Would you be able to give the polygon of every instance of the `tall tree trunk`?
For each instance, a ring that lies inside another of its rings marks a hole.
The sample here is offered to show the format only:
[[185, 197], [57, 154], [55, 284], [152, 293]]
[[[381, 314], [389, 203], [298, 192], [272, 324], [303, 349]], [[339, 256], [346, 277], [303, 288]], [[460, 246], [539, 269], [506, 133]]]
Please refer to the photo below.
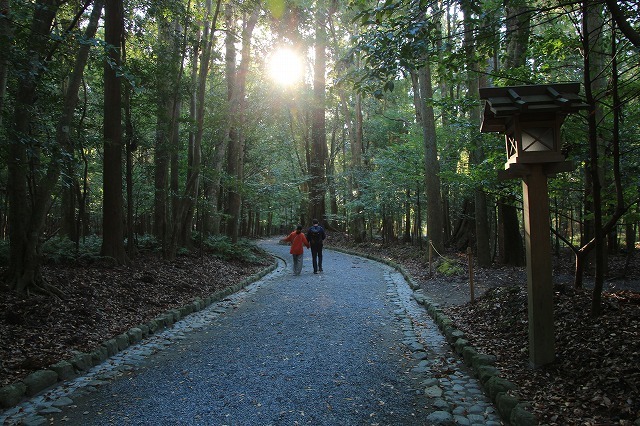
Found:
[[[595, 247], [596, 270], [591, 313], [595, 316], [601, 314], [601, 294], [603, 287], [605, 263], [604, 257], [605, 253], [604, 238], [616, 225], [618, 221], [631, 205], [624, 207], [624, 191], [620, 166], [620, 148], [619, 125], [620, 110], [622, 106], [618, 91], [618, 78], [616, 36], [614, 27], [611, 39], [612, 71], [613, 112], [612, 165], [616, 196], [616, 207], [607, 223], [602, 225], [600, 168], [598, 164], [602, 156], [599, 135], [597, 131], [597, 112], [592, 111], [600, 106], [594, 88], [601, 88], [600, 83], [596, 82], [593, 87], [589, 84], [592, 80], [594, 72], [599, 72], [600, 68], [602, 25], [602, 12], [600, 4], [585, 1], [583, 5], [583, 28], [585, 36], [583, 40], [585, 56], [585, 96], [592, 109], [588, 117], [589, 131], [590, 165], [589, 169], [593, 184], [594, 218], [595, 238], [579, 250], [579, 254], [583, 255]], [[578, 275], [578, 262], [576, 262], [576, 286], [581, 279]], [[595, 55], [596, 66], [591, 67], [591, 61]], [[590, 20], [588, 16], [592, 14], [594, 15]], [[600, 78], [599, 73], [595, 80]]]
[[[223, 207], [223, 193], [221, 190], [221, 179], [224, 167], [224, 163], [228, 142], [226, 137], [222, 141], [218, 141], [215, 147], [211, 164], [211, 167], [213, 171], [213, 176], [208, 186], [207, 198], [212, 215], [211, 222], [211, 233], [215, 235], [222, 233], [221, 222]], [[225, 134], [228, 135], [228, 130]]]
[[87, 195], [89, 191], [89, 181], [88, 176], [89, 162], [84, 148], [80, 148], [80, 154], [82, 158], [83, 167], [82, 182], [82, 190], [79, 183], [77, 185], [77, 199], [79, 200], [78, 207], [78, 216], [76, 226], [76, 232], [78, 236], [78, 240], [76, 242], [76, 251], [79, 250], [80, 237], [84, 237], [89, 233], [88, 228], [89, 220], [86, 212], [87, 208]]
[[[0, 112], [4, 111], [4, 102], [6, 93], [9, 61], [9, 55], [10, 49], [7, 47], [12, 44], [13, 36], [13, 30], [11, 21], [8, 19], [0, 19], [0, 44], [6, 48], [0, 49]], [[5, 17], [10, 15], [10, 0], [0, 0], [0, 13], [4, 15]], [[3, 123], [3, 114], [0, 113], [0, 127]]]
[[419, 249], [421, 250], [423, 249], [422, 236], [422, 216], [420, 194], [420, 184], [418, 181], [416, 191], [416, 216], [414, 220], [415, 224], [416, 233]]
[[434, 111], [431, 102], [433, 95], [431, 83], [431, 72], [429, 60], [427, 57], [423, 67], [418, 70], [418, 76], [420, 92], [420, 103], [421, 115], [423, 119], [423, 140], [425, 151], [425, 181], [427, 225], [427, 229], [429, 240], [436, 250], [442, 251], [444, 247], [444, 232], [440, 177], [439, 178], [440, 168], [437, 150], [435, 120]]
[[227, 228], [227, 234], [234, 243], [239, 239], [242, 202], [241, 194], [244, 176], [244, 128], [246, 109], [245, 95], [246, 91], [246, 79], [251, 58], [250, 51], [252, 34], [259, 15], [259, 8], [256, 7], [245, 21], [242, 33], [242, 41], [241, 62], [235, 76], [233, 95], [231, 101], [231, 120], [232, 124], [227, 155], [227, 172], [232, 181], [227, 196], [227, 211], [228, 215]]
[[326, 47], [327, 43], [326, 30], [326, 12], [323, 1], [319, 1], [317, 7], [315, 29], [316, 33], [315, 44], [315, 56], [313, 86], [313, 99], [311, 133], [311, 156], [309, 166], [310, 178], [309, 193], [310, 209], [309, 214], [311, 218], [316, 218], [324, 223], [325, 217], [325, 199], [326, 195], [325, 174], [325, 165], [327, 148], [325, 106], [326, 98], [325, 89], [326, 83], [325, 79], [326, 67]]
[[[69, 128], [72, 122], [80, 85], [90, 48], [87, 44], [79, 49], [64, 97], [63, 108], [57, 124], [55, 149], [49, 153], [52, 157], [48, 163], [45, 171], [37, 176], [28, 177], [28, 167], [39, 168], [38, 150], [29, 148], [22, 143], [9, 143], [9, 180], [10, 222], [10, 285], [20, 294], [30, 289], [36, 289], [61, 295], [59, 291], [43, 282], [40, 271], [40, 239], [50, 205], [53, 191], [58, 182], [62, 168], [72, 154], [73, 148], [69, 140]], [[15, 124], [16, 134], [29, 135], [37, 89], [37, 82], [44, 71], [44, 53], [48, 46], [48, 33], [59, 6], [56, 2], [43, 2], [36, 6], [31, 32], [33, 41], [36, 48], [31, 51], [31, 71], [23, 74], [19, 83], [19, 93], [15, 109]], [[85, 35], [88, 39], [94, 37], [102, 10], [102, 1], [98, 0], [94, 6]], [[30, 182], [31, 191], [28, 199], [27, 178]], [[28, 160], [27, 149], [30, 149], [31, 160]]]
[[[597, 155], [599, 160], [597, 169], [601, 188], [609, 188], [611, 183], [611, 175], [604, 172], [612, 169], [611, 156], [607, 154], [607, 145], [611, 139], [610, 134], [604, 135], [605, 129], [601, 124], [604, 120], [605, 113], [603, 109], [604, 100], [610, 93], [609, 81], [605, 73], [605, 64], [609, 63], [611, 59], [608, 55], [604, 37], [604, 7], [602, 3], [590, 0], [587, 21], [590, 42], [589, 61], [592, 91], [594, 99], [597, 145], [598, 150]], [[603, 278], [608, 272], [608, 252], [606, 240], [602, 248]], [[608, 233], [606, 230], [602, 238], [606, 238]], [[606, 211], [607, 215], [611, 215], [612, 211]], [[602, 208], [606, 208], [603, 204]]]
[[[343, 168], [351, 170], [347, 182], [347, 191], [346, 198], [352, 207], [346, 213], [348, 221], [347, 224], [347, 230], [356, 243], [362, 242], [365, 238], [365, 224], [361, 204], [359, 200], [360, 195], [358, 183], [362, 169], [363, 139], [363, 125], [362, 104], [361, 93], [353, 92], [354, 100], [354, 107], [353, 115], [350, 107], [350, 103], [346, 92], [340, 88], [339, 90], [340, 104], [344, 119], [344, 124], [349, 138], [351, 153], [349, 166], [345, 161]], [[332, 36], [332, 40], [337, 43], [338, 37], [335, 32], [335, 28], [331, 24]], [[355, 69], [360, 68], [360, 59], [357, 53], [355, 59]], [[347, 157], [345, 148], [343, 145], [343, 157]], [[354, 33], [358, 32], [358, 27], [356, 24]], [[346, 72], [348, 70], [340, 70]]]
[[226, 64], [229, 110], [228, 127], [228, 141], [226, 151], [226, 173], [228, 178], [235, 181], [226, 186], [225, 203], [225, 232], [233, 241], [237, 241], [239, 230], [240, 195], [239, 190], [240, 183], [238, 182], [240, 174], [239, 166], [240, 156], [239, 116], [240, 110], [240, 75], [236, 62], [236, 49], [235, 45], [237, 38], [235, 34], [235, 11], [232, 5], [226, 5], [227, 39], [227, 55], [232, 55], [225, 58]]
[[346, 93], [341, 91], [340, 96], [345, 125], [348, 130], [349, 144], [351, 151], [349, 168], [350, 172], [348, 179], [347, 198], [352, 205], [351, 211], [348, 215], [349, 222], [347, 225], [347, 229], [350, 235], [354, 238], [355, 242], [362, 242], [364, 239], [364, 218], [360, 211], [358, 198], [359, 194], [358, 182], [362, 167], [362, 120], [361, 97], [360, 93], [355, 93], [354, 117], [352, 117]]
[[[189, 130], [187, 165], [187, 173], [185, 189], [182, 197], [181, 210], [178, 214], [179, 222], [177, 241], [179, 247], [185, 247], [190, 250], [193, 249], [192, 233], [196, 208], [199, 199], [200, 183], [201, 155], [201, 147], [196, 143], [198, 121], [197, 117], [198, 89], [198, 75], [201, 70], [197, 67], [200, 62], [199, 54], [203, 54], [208, 42], [204, 41], [203, 31], [199, 29], [196, 35], [198, 43], [192, 47], [191, 58], [190, 92], [189, 97], [189, 113], [191, 122], [195, 124], [195, 132], [192, 126]], [[196, 189], [195, 194], [191, 194], [192, 190], [187, 190], [192, 180], [195, 180]], [[205, 25], [207, 25], [210, 9], [211, 1], [207, 0], [206, 3], [209, 7], [205, 20]], [[200, 156], [200, 161], [195, 163], [196, 156]]]
[[60, 203], [61, 207], [60, 218], [61, 224], [59, 234], [74, 242], [78, 241], [76, 214], [76, 210], [78, 187], [77, 188], [78, 181], [74, 177], [74, 169], [67, 167], [67, 177], [62, 185], [60, 197]]
[[504, 0], [506, 33], [506, 54], [502, 68], [507, 69], [524, 66], [526, 59], [526, 53], [528, 48], [531, 31], [531, 19], [533, 12], [529, 4], [529, 0]]
[[103, 241], [101, 251], [102, 256], [111, 257], [119, 264], [123, 264], [127, 261], [124, 243], [123, 197], [122, 186], [123, 179], [122, 172], [122, 157], [121, 92], [121, 81], [118, 75], [121, 62], [121, 47], [123, 32], [123, 5], [121, 1], [113, 0], [105, 0], [105, 40], [108, 50], [104, 68], [104, 153], [103, 176]]
[[10, 288], [21, 294], [32, 288], [37, 287], [42, 280], [40, 268], [39, 249], [39, 234], [37, 229], [33, 229], [33, 224], [30, 219], [32, 213], [31, 209], [33, 201], [29, 196], [27, 183], [29, 174], [28, 146], [22, 142], [29, 139], [33, 117], [33, 107], [36, 101], [39, 77], [45, 70], [44, 62], [51, 25], [58, 9], [56, 2], [41, 0], [36, 3], [30, 31], [32, 48], [28, 53], [30, 68], [19, 74], [18, 89], [14, 110], [14, 126], [16, 137], [9, 141], [7, 160], [8, 166], [8, 178], [7, 185], [9, 205], [9, 221], [11, 225], [9, 231], [10, 246], [8, 279]]
[[411, 192], [408, 187], [405, 191], [406, 195], [405, 206], [405, 213], [404, 228], [403, 243], [411, 243], [412, 239], [411, 230]]
[[[137, 149], [137, 139], [135, 133], [131, 110], [132, 99], [131, 98], [132, 88], [130, 83], [126, 81], [124, 89], [124, 111], [125, 115], [124, 119], [125, 123], [125, 150], [126, 159], [125, 166], [126, 198], [126, 226], [125, 233], [127, 242], [126, 245], [126, 251], [129, 259], [133, 259], [137, 254], [137, 250], [135, 240], [135, 221], [134, 216], [135, 202], [133, 194], [134, 189], [133, 164], [133, 157], [134, 153]], [[127, 63], [127, 57], [126, 42], [127, 34], [123, 32], [122, 43], [122, 62], [126, 67]]]
[[524, 266], [525, 258], [524, 247], [520, 230], [519, 221], [517, 213], [517, 209], [515, 205], [515, 197], [508, 198], [503, 196], [498, 203], [498, 222], [499, 226], [498, 233], [498, 251], [499, 261], [504, 264], [516, 266]]
[[180, 195], [179, 180], [181, 171], [180, 166], [180, 149], [181, 145], [180, 140], [180, 117], [182, 106], [182, 95], [178, 88], [181, 87], [181, 74], [179, 73], [175, 91], [172, 102], [173, 108], [170, 124], [170, 130], [171, 130], [169, 142], [170, 149], [169, 158], [169, 174], [170, 212], [167, 230], [167, 241], [165, 245], [163, 254], [165, 259], [170, 260], [175, 260], [177, 253], [177, 236], [179, 233], [180, 224], [178, 220], [178, 211], [181, 200]]
[[601, 308], [601, 295], [604, 279], [604, 236], [602, 224], [602, 201], [601, 190], [602, 186], [599, 162], [599, 143], [596, 116], [596, 100], [592, 84], [594, 80], [592, 73], [592, 51], [599, 43], [601, 28], [593, 28], [594, 20], [591, 15], [599, 12], [602, 7], [597, 5], [591, 0], [583, 0], [583, 27], [584, 67], [585, 98], [590, 107], [587, 119], [589, 130], [588, 136], [589, 140], [589, 173], [592, 183], [594, 227], [595, 239], [595, 279], [591, 311], [592, 315], [599, 315]]
[[129, 258], [133, 258], [136, 254], [134, 212], [134, 204], [135, 202], [133, 194], [134, 185], [133, 182], [133, 154], [136, 149], [136, 144], [131, 114], [131, 89], [128, 85], [125, 89], [125, 129], [126, 151], [126, 161], [125, 165], [126, 169], [126, 198], [127, 202], [126, 213], [126, 237], [127, 241], [126, 248], [127, 254]]
[[[179, 184], [181, 172], [180, 163], [181, 144], [180, 139], [180, 120], [183, 98], [181, 90], [187, 53], [187, 39], [189, 28], [188, 22], [181, 24], [177, 19], [174, 24], [174, 35], [182, 34], [180, 41], [174, 36], [175, 55], [172, 59], [172, 64], [179, 64], [174, 84], [174, 88], [171, 101], [173, 108], [170, 119], [170, 137], [169, 144], [170, 148], [169, 161], [169, 182], [171, 213], [167, 229], [168, 243], [163, 245], [163, 254], [165, 259], [174, 260], [177, 254], [178, 240], [185, 222], [181, 220], [181, 209], [183, 202]], [[184, 20], [189, 21], [188, 10]]]
[[[427, 235], [430, 243], [437, 250], [442, 251], [444, 247], [444, 215], [442, 197], [442, 189], [439, 175], [440, 169], [437, 146], [435, 117], [432, 103], [433, 95], [431, 67], [429, 54], [425, 54], [420, 68], [416, 70], [417, 79], [412, 74], [412, 82], [414, 90], [414, 107], [416, 111], [416, 118], [422, 129], [425, 154], [425, 182]], [[434, 10], [438, 10], [438, 4]]]
[[193, 59], [194, 73], [193, 77], [196, 87], [191, 108], [196, 126], [195, 134], [191, 135], [189, 144], [187, 177], [184, 192], [177, 200], [174, 212], [175, 223], [172, 235], [172, 246], [180, 244], [188, 247], [192, 246], [191, 237], [191, 228], [200, 182], [200, 173], [202, 160], [201, 149], [204, 125], [205, 99], [206, 86], [214, 37], [213, 29], [216, 25], [220, 2], [219, 0], [214, 14], [212, 16], [212, 0], [207, 0], [201, 46], [202, 46], [201, 56], [199, 60], [199, 67], [196, 72], [198, 60], [195, 54]]
[[[476, 59], [475, 34], [476, 30], [470, 5], [467, 1], [462, 1], [461, 6], [464, 16], [464, 47], [466, 59], [467, 75], [467, 97], [473, 104], [469, 111], [470, 121], [473, 125], [470, 137], [472, 142], [470, 152], [471, 162], [476, 165], [480, 164], [486, 159], [482, 146], [479, 130], [481, 119], [481, 110], [477, 101], [479, 94], [479, 71], [478, 60]], [[476, 258], [479, 266], [488, 267], [491, 263], [490, 236], [488, 215], [487, 196], [480, 184], [474, 191], [475, 246]]]
[[171, 94], [172, 78], [177, 73], [172, 69], [174, 65], [167, 59], [175, 56], [175, 45], [172, 41], [170, 25], [160, 13], [158, 17], [157, 69], [158, 69], [156, 78], [158, 86], [157, 93], [156, 128], [154, 154], [154, 209], [153, 232], [154, 236], [159, 239], [164, 248], [168, 242], [169, 201], [169, 159], [170, 151], [169, 147], [171, 118], [174, 108]]
[[[75, 147], [71, 141], [71, 131], [74, 114], [78, 101], [78, 96], [82, 82], [84, 72], [91, 48], [89, 44], [80, 44], [72, 72], [67, 82], [62, 112], [56, 127], [56, 144], [65, 152], [63, 165], [67, 181], [64, 186], [62, 198], [63, 214], [63, 233], [75, 242], [79, 242], [80, 233], [76, 223], [76, 214], [75, 210], [79, 192], [79, 182], [75, 174], [73, 161], [68, 160], [74, 158]], [[95, 37], [104, 5], [104, 0], [95, 0], [84, 36], [87, 40]], [[58, 181], [60, 174], [60, 170], [50, 166], [50, 173], [47, 184], [51, 185]]]
[[327, 184], [329, 196], [329, 200], [330, 216], [327, 220], [327, 227], [330, 229], [338, 229], [339, 225], [336, 219], [338, 216], [339, 211], [336, 186], [337, 186], [335, 178], [336, 171], [335, 162], [337, 157], [338, 145], [338, 134], [341, 127], [343, 132], [341, 144], [344, 144], [344, 127], [340, 119], [339, 106], [336, 106], [334, 110], [334, 119], [332, 123], [332, 127], [330, 145], [330, 154], [328, 159], [326, 168]]
[[[531, 21], [532, 11], [527, 0], [504, 0], [506, 20], [506, 54], [501, 67], [506, 70], [516, 68], [525, 65], [531, 30]], [[515, 266], [524, 266], [524, 242], [521, 235], [517, 209], [513, 197], [508, 196], [498, 199], [498, 251], [501, 262]]]
[[235, 115], [233, 108], [233, 101], [236, 89], [236, 44], [237, 40], [236, 33], [237, 32], [234, 11], [231, 5], [225, 5], [225, 75], [227, 86], [227, 101], [229, 105], [229, 110], [226, 117], [226, 126], [223, 131], [224, 139], [218, 142], [215, 148], [213, 162], [214, 175], [212, 183], [211, 194], [211, 201], [214, 210], [213, 227], [214, 234], [226, 231], [227, 221], [222, 221], [223, 216], [222, 213], [228, 211], [226, 206], [227, 192], [221, 185], [223, 173], [228, 172], [228, 168], [226, 160], [232, 139], [232, 134], [234, 127], [232, 120]]
[[363, 165], [362, 156], [364, 151], [363, 144], [363, 125], [362, 96], [360, 93], [355, 93], [355, 108], [354, 137], [352, 141], [351, 149], [352, 163], [350, 180], [352, 188], [351, 194], [354, 196], [354, 210], [352, 214], [352, 232], [355, 242], [359, 243], [364, 241], [366, 237], [364, 210], [362, 202], [360, 199], [360, 189], [359, 180], [363, 171]]

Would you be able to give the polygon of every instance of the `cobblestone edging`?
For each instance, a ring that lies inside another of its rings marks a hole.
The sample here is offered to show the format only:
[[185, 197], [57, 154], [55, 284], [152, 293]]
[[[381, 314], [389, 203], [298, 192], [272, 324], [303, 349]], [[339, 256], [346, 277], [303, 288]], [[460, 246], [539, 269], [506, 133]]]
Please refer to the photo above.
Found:
[[495, 407], [482, 389], [482, 386], [451, 348], [435, 322], [424, 308], [414, 297], [414, 291], [400, 272], [386, 264], [385, 276], [389, 285], [388, 294], [399, 308], [395, 312], [401, 322], [404, 337], [402, 341], [415, 363], [410, 371], [412, 379], [419, 384], [416, 390], [417, 405], [426, 411], [424, 419], [427, 425], [499, 426], [503, 424]]
[[132, 345], [140, 342], [144, 339], [172, 326], [181, 319], [192, 313], [200, 311], [214, 303], [218, 302], [239, 291], [273, 271], [278, 267], [278, 259], [275, 259], [272, 265], [234, 285], [214, 293], [206, 298], [196, 298], [190, 303], [180, 308], [175, 308], [168, 311], [143, 324], [133, 327], [126, 332], [107, 340], [90, 353], [78, 353], [70, 359], [60, 361], [43, 370], [35, 371], [22, 380], [0, 388], [0, 409], [7, 410], [19, 404], [26, 398], [30, 398], [41, 393], [59, 382], [70, 380], [98, 365]]
[[515, 426], [531, 426], [538, 425], [537, 419], [529, 410], [528, 403], [520, 401], [508, 393], [517, 389], [516, 385], [499, 376], [499, 371], [495, 366], [496, 356], [479, 353], [467, 340], [464, 333], [456, 328], [452, 320], [444, 314], [438, 304], [425, 295], [415, 281], [402, 266], [392, 261], [374, 256], [336, 247], [325, 247], [328, 249], [342, 252], [353, 255], [360, 256], [385, 264], [397, 270], [405, 279], [413, 291], [413, 297], [419, 304], [423, 305], [444, 336], [451, 347], [462, 359], [467, 366], [471, 369], [483, 386], [486, 394], [495, 405], [499, 414], [504, 421]]

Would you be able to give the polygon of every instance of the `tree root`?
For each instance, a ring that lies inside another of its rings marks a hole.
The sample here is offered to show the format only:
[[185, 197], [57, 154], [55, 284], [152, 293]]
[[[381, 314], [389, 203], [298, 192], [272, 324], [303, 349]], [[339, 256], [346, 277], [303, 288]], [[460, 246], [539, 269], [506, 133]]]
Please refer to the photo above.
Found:
[[40, 294], [46, 296], [50, 296], [55, 298], [60, 301], [68, 299], [67, 298], [66, 294], [55, 286], [46, 282], [43, 278], [36, 283], [33, 283], [28, 287], [27, 292], [28, 296], [31, 291], [35, 294]]

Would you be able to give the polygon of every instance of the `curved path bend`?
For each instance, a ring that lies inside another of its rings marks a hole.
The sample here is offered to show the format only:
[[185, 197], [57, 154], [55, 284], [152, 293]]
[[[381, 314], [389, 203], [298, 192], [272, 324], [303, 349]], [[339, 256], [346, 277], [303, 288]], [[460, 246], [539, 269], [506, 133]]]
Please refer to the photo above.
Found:
[[139, 425], [426, 425], [444, 424], [501, 425], [498, 417], [476, 381], [467, 374], [463, 365], [449, 350], [442, 336], [423, 308], [412, 299], [412, 292], [400, 274], [380, 263], [328, 250], [324, 254], [324, 273], [312, 274], [310, 251], [305, 251], [303, 273], [293, 277], [288, 247], [271, 240], [260, 243], [266, 250], [283, 259], [275, 271], [236, 294], [180, 321], [172, 328], [153, 336], [113, 357], [84, 376], [68, 382], [1, 415], [0, 424]]

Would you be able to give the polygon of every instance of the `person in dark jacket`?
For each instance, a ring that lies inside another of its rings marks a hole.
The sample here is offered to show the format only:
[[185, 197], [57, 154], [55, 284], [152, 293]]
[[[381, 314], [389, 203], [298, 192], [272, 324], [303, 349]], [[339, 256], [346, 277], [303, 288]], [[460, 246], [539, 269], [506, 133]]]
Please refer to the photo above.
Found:
[[313, 224], [307, 231], [307, 239], [309, 242], [311, 249], [314, 274], [316, 274], [323, 271], [322, 262], [323, 257], [322, 255], [323, 241], [326, 237], [324, 228], [320, 226], [317, 219], [313, 219]]

